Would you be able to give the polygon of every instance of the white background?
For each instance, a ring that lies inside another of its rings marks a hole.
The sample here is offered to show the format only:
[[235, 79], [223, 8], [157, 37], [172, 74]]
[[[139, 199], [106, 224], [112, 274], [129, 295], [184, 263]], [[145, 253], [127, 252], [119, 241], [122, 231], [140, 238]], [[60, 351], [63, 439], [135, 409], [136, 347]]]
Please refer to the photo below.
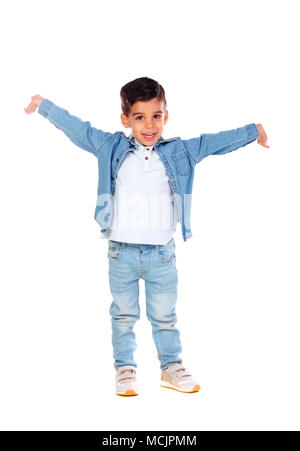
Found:
[[[300, 376], [299, 359], [299, 142], [299, 27], [296, 1], [158, 1], [28, 1], [6, 1], [1, 7], [0, 21], [2, 70], [1, 75], [1, 214], [0, 425], [2, 430], [258, 430], [299, 429]], [[96, 127], [112, 132], [122, 129], [119, 90], [126, 83], [142, 75], [154, 78], [165, 87], [170, 119], [164, 131], [164, 137], [180, 136], [184, 139], [254, 123], [262, 123], [268, 136], [269, 150], [255, 143], [225, 155], [208, 157], [197, 165], [194, 178], [191, 224], [193, 237], [184, 243], [179, 224], [175, 236], [179, 279], [177, 313], [183, 348], [182, 360], [203, 388], [199, 393], [185, 394], [161, 388], [159, 363], [145, 311], [144, 280], [140, 281], [141, 320], [136, 323], [139, 396], [126, 399], [115, 395], [109, 307], [112, 300], [108, 282], [107, 240], [100, 240], [100, 229], [93, 217], [97, 192], [97, 160], [90, 154], [76, 147], [65, 135], [39, 114], [26, 115], [24, 110], [33, 95], [40, 94]]]

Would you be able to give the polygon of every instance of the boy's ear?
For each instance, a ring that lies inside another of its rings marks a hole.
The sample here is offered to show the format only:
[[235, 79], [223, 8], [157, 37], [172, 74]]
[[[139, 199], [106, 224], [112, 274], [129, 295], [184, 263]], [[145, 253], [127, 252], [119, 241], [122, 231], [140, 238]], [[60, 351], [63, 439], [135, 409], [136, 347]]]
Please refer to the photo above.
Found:
[[168, 110], [165, 111], [164, 120], [164, 124], [166, 124], [168, 119]]
[[121, 120], [122, 124], [125, 128], [129, 128], [129, 121], [127, 116], [122, 113], [121, 114]]

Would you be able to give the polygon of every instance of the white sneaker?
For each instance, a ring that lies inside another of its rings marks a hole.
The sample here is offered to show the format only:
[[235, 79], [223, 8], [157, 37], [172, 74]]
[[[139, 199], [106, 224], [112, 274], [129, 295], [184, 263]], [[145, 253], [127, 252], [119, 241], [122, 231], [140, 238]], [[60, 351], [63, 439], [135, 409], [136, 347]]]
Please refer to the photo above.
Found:
[[131, 365], [128, 365], [121, 367], [117, 370], [116, 375], [116, 394], [122, 396], [134, 396], [139, 394], [138, 386], [136, 378], [136, 367]]
[[198, 392], [201, 388], [199, 384], [194, 380], [192, 376], [189, 372], [186, 367], [178, 363], [175, 363], [167, 368], [163, 373], [162, 371], [161, 377], [160, 386], [173, 389], [182, 392], [187, 393]]

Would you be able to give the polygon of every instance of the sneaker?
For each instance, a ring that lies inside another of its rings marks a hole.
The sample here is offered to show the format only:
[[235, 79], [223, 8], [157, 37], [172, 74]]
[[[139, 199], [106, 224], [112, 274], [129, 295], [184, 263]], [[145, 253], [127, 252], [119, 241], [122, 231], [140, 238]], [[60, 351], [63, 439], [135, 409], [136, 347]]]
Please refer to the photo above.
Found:
[[178, 363], [175, 363], [167, 368], [166, 370], [162, 372], [161, 377], [161, 382], [160, 386], [173, 389], [185, 393], [198, 392], [201, 388], [199, 384], [193, 380], [192, 376], [187, 370], [184, 366]]
[[116, 394], [122, 396], [134, 396], [139, 394], [137, 382], [136, 377], [136, 366], [127, 365], [119, 368], [116, 373]]

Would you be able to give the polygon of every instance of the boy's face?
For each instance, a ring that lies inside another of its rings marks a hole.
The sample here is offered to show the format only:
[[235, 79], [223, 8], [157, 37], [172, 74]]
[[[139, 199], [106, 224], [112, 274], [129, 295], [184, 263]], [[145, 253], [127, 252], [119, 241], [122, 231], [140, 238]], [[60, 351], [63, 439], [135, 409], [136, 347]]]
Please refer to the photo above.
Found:
[[[163, 133], [163, 129], [168, 119], [168, 111], [164, 109], [164, 102], [156, 98], [146, 101], [136, 101], [131, 107], [128, 117], [121, 113], [121, 122], [125, 128], [131, 128], [133, 137], [138, 140], [141, 144], [151, 146], [155, 144]], [[145, 135], [154, 135], [148, 137]]]

